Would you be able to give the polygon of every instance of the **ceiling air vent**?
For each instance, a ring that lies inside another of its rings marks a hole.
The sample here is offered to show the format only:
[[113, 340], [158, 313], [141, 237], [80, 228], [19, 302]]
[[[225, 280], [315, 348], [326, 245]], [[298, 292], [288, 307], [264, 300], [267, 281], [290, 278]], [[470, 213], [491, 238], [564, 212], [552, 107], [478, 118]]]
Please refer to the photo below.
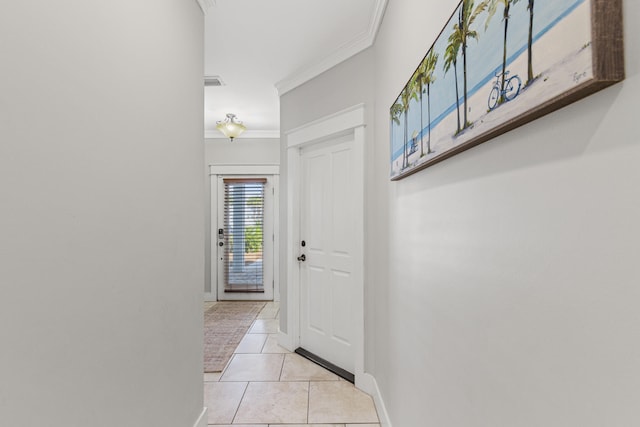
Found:
[[225, 85], [221, 78], [218, 76], [205, 76], [204, 79], [204, 86], [207, 87], [212, 87], [223, 86]]

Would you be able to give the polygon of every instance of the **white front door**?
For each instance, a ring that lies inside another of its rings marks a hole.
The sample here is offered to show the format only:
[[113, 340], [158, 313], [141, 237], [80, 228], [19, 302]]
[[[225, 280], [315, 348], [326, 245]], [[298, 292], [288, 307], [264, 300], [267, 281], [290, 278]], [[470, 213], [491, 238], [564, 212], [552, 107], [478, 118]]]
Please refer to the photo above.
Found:
[[216, 235], [217, 251], [217, 270], [218, 300], [273, 300], [274, 282], [274, 176], [252, 176], [218, 175], [218, 205]]
[[357, 257], [354, 251], [358, 250], [357, 229], [361, 220], [358, 216], [356, 178], [354, 165], [354, 136], [350, 135], [306, 148], [301, 150], [300, 225], [300, 242], [299, 253], [304, 255], [306, 259], [299, 262], [300, 274], [300, 343], [302, 348], [351, 373], [355, 372], [355, 358], [356, 312], [354, 308], [358, 290], [355, 274]]

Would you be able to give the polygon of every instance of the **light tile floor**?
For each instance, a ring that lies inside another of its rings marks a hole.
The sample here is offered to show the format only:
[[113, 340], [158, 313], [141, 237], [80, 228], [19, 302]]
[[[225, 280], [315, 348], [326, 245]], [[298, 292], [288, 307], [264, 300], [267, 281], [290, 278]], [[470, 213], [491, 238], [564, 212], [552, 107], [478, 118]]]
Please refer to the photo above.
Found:
[[[220, 427], [300, 427], [306, 426], [325, 427], [380, 427], [374, 404], [370, 396], [358, 390], [351, 384], [313, 363], [277, 345], [279, 303], [268, 302], [237, 348], [234, 355], [222, 373], [204, 374], [204, 388], [205, 404], [208, 408], [208, 424]], [[216, 303], [206, 302], [205, 310]]]

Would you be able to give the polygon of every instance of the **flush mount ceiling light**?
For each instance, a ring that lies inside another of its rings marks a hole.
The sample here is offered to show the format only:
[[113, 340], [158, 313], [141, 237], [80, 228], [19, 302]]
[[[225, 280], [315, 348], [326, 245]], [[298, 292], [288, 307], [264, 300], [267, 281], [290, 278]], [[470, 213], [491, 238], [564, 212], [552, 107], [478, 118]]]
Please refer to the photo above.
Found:
[[235, 114], [228, 113], [225, 120], [216, 122], [216, 128], [227, 137], [232, 141], [247, 129], [240, 121], [237, 121]]

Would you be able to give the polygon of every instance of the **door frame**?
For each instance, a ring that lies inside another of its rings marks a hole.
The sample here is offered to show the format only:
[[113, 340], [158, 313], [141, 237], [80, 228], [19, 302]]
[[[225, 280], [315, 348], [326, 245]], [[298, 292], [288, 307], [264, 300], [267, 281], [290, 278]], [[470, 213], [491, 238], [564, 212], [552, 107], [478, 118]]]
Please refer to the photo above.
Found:
[[287, 148], [287, 219], [286, 264], [287, 283], [286, 298], [286, 321], [287, 333], [279, 331], [279, 344], [292, 351], [300, 346], [300, 323], [301, 319], [300, 306], [300, 269], [298, 260], [301, 222], [300, 212], [301, 152], [302, 148], [317, 144], [345, 135], [353, 135], [354, 171], [356, 194], [356, 214], [360, 220], [356, 232], [356, 241], [354, 267], [354, 279], [357, 297], [354, 302], [355, 334], [354, 340], [355, 346], [355, 382], [357, 387], [369, 393], [374, 391], [374, 378], [364, 372], [364, 223], [365, 141], [366, 137], [365, 104], [359, 104], [286, 132]]
[[273, 177], [273, 283], [274, 287], [273, 292], [273, 301], [280, 301], [280, 289], [279, 285], [280, 275], [280, 234], [279, 179], [280, 169], [279, 165], [209, 165], [210, 193], [211, 191], [210, 208], [210, 277], [211, 275], [210, 286], [211, 291], [209, 300], [219, 301], [218, 294], [217, 271], [218, 265], [217, 261], [218, 241], [217, 231], [218, 215], [218, 175], [243, 177], [250, 176], [266, 176]]

